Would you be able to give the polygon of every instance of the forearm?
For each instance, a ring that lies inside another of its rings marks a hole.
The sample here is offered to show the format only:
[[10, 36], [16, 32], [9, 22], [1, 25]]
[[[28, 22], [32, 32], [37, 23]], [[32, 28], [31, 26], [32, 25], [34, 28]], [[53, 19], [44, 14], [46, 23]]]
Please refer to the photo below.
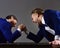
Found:
[[29, 33], [27, 36], [28, 39], [32, 40], [36, 43], [39, 43], [40, 39], [38, 36], [30, 32]]
[[21, 32], [21, 31], [17, 29], [13, 34], [12, 37], [12, 41], [13, 41], [20, 37], [22, 33]]
[[42, 39], [44, 37], [39, 34], [41, 34], [39, 30], [36, 35], [33, 33], [29, 31], [28, 30], [25, 34], [27, 35], [27, 38], [35, 42], [35, 43], [39, 43]]

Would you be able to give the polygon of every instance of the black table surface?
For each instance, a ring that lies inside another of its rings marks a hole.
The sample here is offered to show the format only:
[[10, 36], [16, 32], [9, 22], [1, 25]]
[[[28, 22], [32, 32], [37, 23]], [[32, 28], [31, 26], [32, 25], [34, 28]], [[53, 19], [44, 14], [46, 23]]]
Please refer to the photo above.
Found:
[[28, 42], [17, 42], [15, 43], [0, 43], [0, 48], [60, 48], [60, 46], [56, 47], [54, 47], [56, 46], [52, 47], [52, 45], [51, 45], [47, 43], [38, 43], [38, 44], [30, 42], [26, 43]]

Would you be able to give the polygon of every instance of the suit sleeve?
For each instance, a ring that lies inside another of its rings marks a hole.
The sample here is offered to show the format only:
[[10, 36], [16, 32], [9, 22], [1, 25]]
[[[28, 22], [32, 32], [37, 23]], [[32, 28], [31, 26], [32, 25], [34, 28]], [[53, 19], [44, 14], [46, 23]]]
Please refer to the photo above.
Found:
[[36, 43], [38, 43], [42, 40], [43, 36], [43, 34], [44, 30], [41, 28], [36, 35], [30, 32], [28, 36], [26, 37], [31, 40], [32, 40]]
[[12, 34], [12, 41], [14, 41], [21, 36], [21, 32], [17, 30]]
[[17, 29], [14, 33], [10, 32], [12, 31], [10, 30], [5, 27], [3, 28], [1, 28], [1, 30], [4, 36], [7, 41], [7, 42], [11, 43], [17, 39], [17, 38], [21, 36], [21, 34]]
[[55, 16], [53, 20], [55, 33], [55, 39], [54, 37], [55, 40], [59, 39], [60, 33], [60, 12], [56, 12], [56, 17], [57, 15], [56, 19]]

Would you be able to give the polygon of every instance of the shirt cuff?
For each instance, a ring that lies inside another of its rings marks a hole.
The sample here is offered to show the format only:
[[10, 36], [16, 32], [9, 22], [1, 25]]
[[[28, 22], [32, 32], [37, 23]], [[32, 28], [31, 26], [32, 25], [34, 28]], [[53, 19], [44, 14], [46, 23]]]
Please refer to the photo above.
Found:
[[22, 33], [24, 33], [20, 30], [22, 29], [17, 28], [18, 31]]
[[21, 32], [21, 29], [17, 28], [18, 31]]
[[59, 37], [60, 39], [60, 35], [55, 35], [55, 39], [54, 37], [55, 40], [60, 40]]

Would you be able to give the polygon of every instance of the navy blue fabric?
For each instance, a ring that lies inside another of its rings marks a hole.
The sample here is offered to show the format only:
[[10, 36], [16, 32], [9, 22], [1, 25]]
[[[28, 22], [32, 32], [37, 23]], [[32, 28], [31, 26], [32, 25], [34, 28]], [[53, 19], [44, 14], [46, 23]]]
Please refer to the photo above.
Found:
[[[60, 11], [52, 10], [45, 10], [44, 14], [42, 15], [44, 15], [44, 19], [46, 24], [47, 27], [48, 25], [51, 29], [55, 30], [55, 35], [60, 35]], [[26, 37], [32, 40], [37, 43], [44, 37], [45, 37], [49, 40], [47, 41], [53, 41], [54, 39], [54, 35], [51, 34], [45, 30], [45, 25], [41, 25], [43, 26], [39, 26], [39, 30], [40, 29], [37, 33], [37, 35], [34, 34], [30, 32], [28, 36]]]
[[11, 29], [12, 27], [10, 23], [5, 20], [7, 19], [4, 19], [0, 18], [0, 43], [7, 43], [5, 42], [11, 43], [17, 39], [17, 38], [21, 36], [21, 33], [17, 30], [13, 33], [12, 34]]

